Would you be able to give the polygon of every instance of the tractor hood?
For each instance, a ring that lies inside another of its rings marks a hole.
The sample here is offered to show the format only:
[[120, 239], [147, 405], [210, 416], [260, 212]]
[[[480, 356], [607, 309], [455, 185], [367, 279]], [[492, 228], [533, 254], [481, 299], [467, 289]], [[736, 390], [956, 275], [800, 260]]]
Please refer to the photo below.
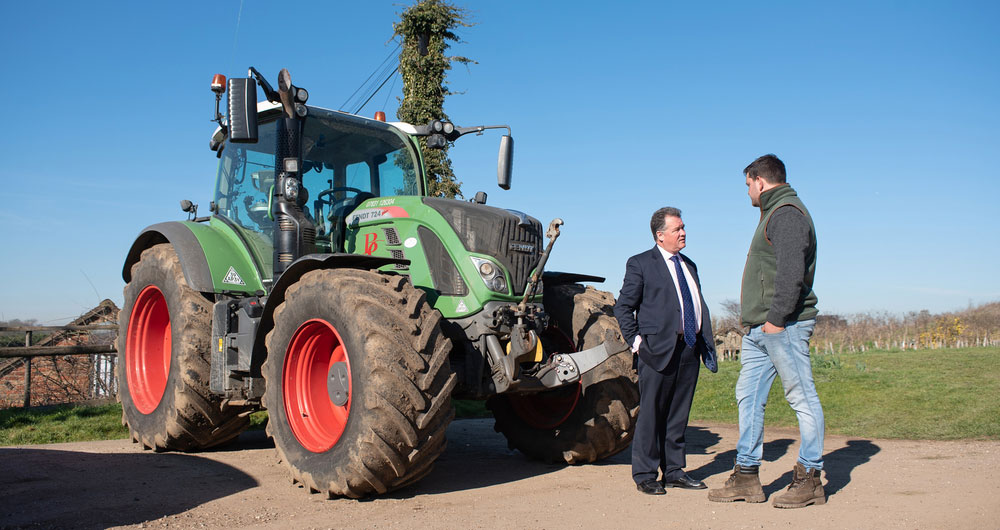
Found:
[[437, 211], [449, 224], [467, 251], [492, 256], [510, 272], [514, 295], [522, 295], [531, 273], [537, 264], [543, 248], [543, 232], [541, 224], [537, 219], [516, 211], [451, 199], [425, 197], [423, 201], [425, 205]]

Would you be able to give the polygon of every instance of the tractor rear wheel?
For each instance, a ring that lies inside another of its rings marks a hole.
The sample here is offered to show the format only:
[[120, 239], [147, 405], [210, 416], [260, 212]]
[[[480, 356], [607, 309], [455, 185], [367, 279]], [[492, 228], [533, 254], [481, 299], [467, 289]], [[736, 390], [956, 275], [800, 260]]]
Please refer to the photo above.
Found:
[[262, 370], [267, 381], [264, 404], [269, 414], [267, 432], [274, 440], [279, 457], [290, 469], [294, 479], [316, 492], [355, 498], [384, 493], [416, 481], [426, 475], [445, 447], [445, 431], [454, 415], [450, 396], [456, 382], [448, 361], [452, 343], [440, 331], [440, 313], [430, 308], [423, 291], [414, 288], [404, 276], [349, 269], [310, 271], [288, 289], [284, 300], [274, 311], [274, 328], [267, 335], [268, 358]]
[[210, 395], [209, 388], [211, 317], [211, 303], [187, 285], [179, 259], [170, 244], [160, 244], [143, 251], [140, 259], [131, 269], [132, 280], [124, 288], [124, 305], [119, 317], [117, 378], [119, 387], [118, 397], [123, 409], [123, 423], [128, 426], [132, 439], [147, 449], [189, 451], [207, 448], [231, 441], [249, 426], [249, 410], [226, 406], [220, 398]]
[[[536, 394], [518, 395], [499, 394], [486, 401], [496, 420], [495, 430], [504, 434], [511, 449], [516, 449], [530, 457], [547, 461], [573, 464], [590, 463], [618, 453], [627, 447], [632, 440], [639, 404], [637, 379], [631, 367], [631, 354], [627, 350], [614, 356], [584, 375], [578, 384]], [[606, 329], [620, 333], [617, 322], [611, 313], [615, 298], [609, 293], [575, 284], [546, 286], [543, 297], [546, 311], [551, 316], [551, 326], [542, 336], [543, 345], [556, 351], [577, 351], [597, 346], [604, 341]]]

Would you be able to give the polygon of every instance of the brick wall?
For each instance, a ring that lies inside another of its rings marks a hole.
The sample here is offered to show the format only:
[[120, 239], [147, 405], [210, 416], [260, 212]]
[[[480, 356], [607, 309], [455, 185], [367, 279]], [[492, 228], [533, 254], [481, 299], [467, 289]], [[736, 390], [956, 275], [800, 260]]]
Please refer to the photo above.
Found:
[[[70, 403], [112, 397], [116, 391], [113, 370], [114, 355], [63, 355], [36, 357], [31, 359], [30, 388], [30, 406]], [[17, 407], [23, 406], [26, 364], [24, 359], [0, 359], [0, 408]], [[59, 346], [75, 346], [89, 344], [114, 344], [116, 332], [111, 330], [81, 331], [59, 330], [34, 345]], [[69, 324], [79, 326], [103, 323], [113, 323], [117, 322], [118, 308], [109, 300], [104, 300], [96, 307]], [[99, 374], [103, 375], [107, 381], [100, 381]]]
[[[75, 355], [71, 356], [36, 357], [31, 360], [30, 406], [46, 405], [77, 402], [92, 398], [91, 389], [94, 364], [91, 355]], [[23, 406], [24, 396], [25, 370], [27, 366], [22, 360], [18, 360], [20, 365], [0, 380], [0, 408]]]

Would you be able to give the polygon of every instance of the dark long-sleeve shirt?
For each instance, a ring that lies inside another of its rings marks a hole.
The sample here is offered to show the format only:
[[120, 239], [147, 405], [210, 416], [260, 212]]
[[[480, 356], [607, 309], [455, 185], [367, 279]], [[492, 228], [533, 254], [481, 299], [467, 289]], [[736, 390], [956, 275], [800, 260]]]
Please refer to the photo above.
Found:
[[771, 306], [767, 316], [767, 321], [782, 328], [794, 311], [803, 293], [809, 289], [804, 281], [808, 248], [810, 244], [810, 222], [800, 210], [791, 206], [781, 206], [771, 216], [766, 229], [767, 236], [774, 248], [777, 269], [774, 284], [774, 294]]

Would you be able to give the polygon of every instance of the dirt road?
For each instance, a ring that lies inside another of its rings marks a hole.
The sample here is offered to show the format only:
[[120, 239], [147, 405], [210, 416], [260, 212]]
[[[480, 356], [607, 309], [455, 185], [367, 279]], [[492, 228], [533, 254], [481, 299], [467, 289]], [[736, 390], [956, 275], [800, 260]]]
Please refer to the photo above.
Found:
[[[382, 498], [362, 502], [345, 499], [329, 500], [292, 485], [285, 469], [276, 460], [272, 444], [259, 432], [244, 434], [237, 443], [222, 450], [195, 454], [147, 453], [125, 440], [0, 448], [0, 527], [81, 528], [541, 528], [935, 528], [1000, 528], [1000, 441], [940, 442], [873, 440], [828, 436], [826, 446], [826, 505], [784, 511], [765, 504], [720, 504], [708, 502], [704, 491], [669, 490], [666, 496], [652, 497], [637, 493], [631, 480], [628, 451], [596, 465], [570, 467], [534, 462], [506, 449], [503, 438], [492, 431], [492, 420], [459, 420], [448, 429], [449, 445], [433, 472], [421, 482]], [[713, 487], [723, 484], [732, 465], [737, 434], [734, 426], [701, 424], [688, 429], [688, 472]], [[768, 428], [761, 478], [769, 498], [788, 485], [797, 452], [797, 432]]]

